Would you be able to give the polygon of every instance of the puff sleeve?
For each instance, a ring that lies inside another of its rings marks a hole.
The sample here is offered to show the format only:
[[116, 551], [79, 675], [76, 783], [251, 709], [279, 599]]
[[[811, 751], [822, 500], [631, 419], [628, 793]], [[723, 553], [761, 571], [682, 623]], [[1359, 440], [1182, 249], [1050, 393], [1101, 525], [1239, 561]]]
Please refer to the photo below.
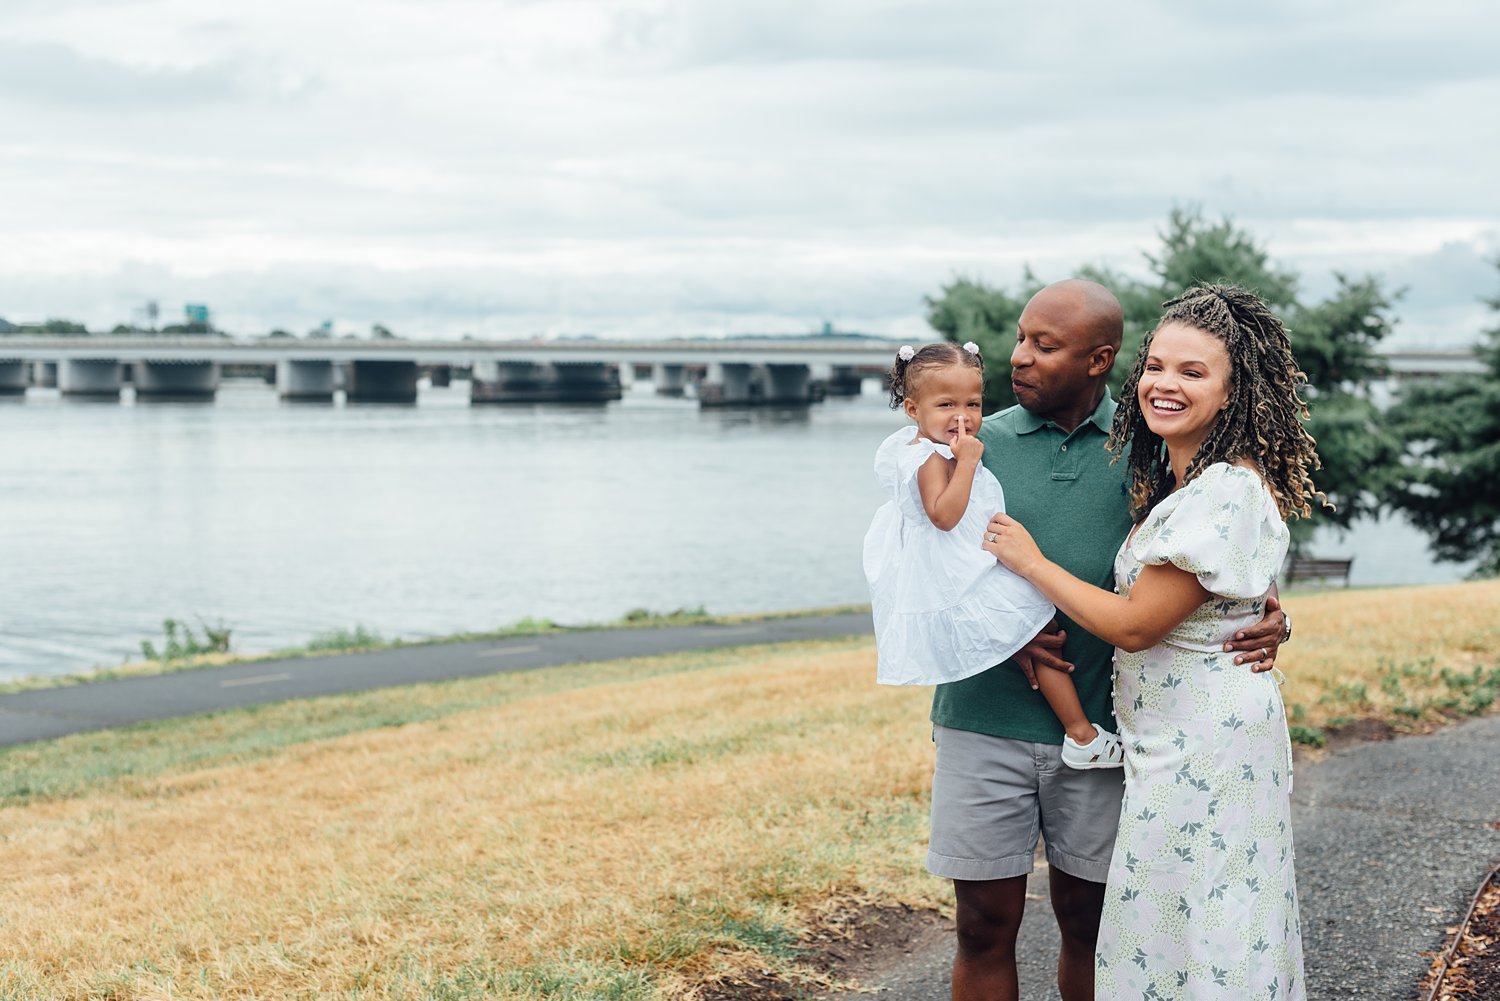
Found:
[[927, 517], [917, 482], [917, 472], [932, 454], [939, 454], [951, 459], [951, 450], [945, 445], [932, 442], [919, 436], [916, 426], [907, 426], [890, 435], [877, 450], [874, 467], [877, 478], [904, 517], [915, 519]]
[[1217, 462], [1203, 471], [1194, 481], [1165, 499], [1148, 516], [1130, 543], [1132, 553], [1142, 564], [1155, 565], [1169, 563], [1195, 575], [1206, 590], [1225, 598], [1251, 600], [1267, 593], [1285, 558], [1290, 534], [1267, 488], [1252, 470]]

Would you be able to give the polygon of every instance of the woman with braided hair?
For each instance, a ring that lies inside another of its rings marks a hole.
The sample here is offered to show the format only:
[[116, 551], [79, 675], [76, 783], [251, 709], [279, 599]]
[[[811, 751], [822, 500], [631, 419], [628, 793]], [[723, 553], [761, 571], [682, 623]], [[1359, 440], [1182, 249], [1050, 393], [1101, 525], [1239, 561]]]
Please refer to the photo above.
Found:
[[1305, 997], [1290, 823], [1291, 751], [1285, 714], [1274, 675], [1237, 671], [1223, 645], [1236, 631], [1260, 618], [1288, 545], [1287, 517], [1307, 516], [1312, 502], [1327, 503], [1309, 477], [1319, 464], [1297, 387], [1301, 380], [1284, 327], [1256, 295], [1234, 286], [1200, 285], [1166, 304], [1164, 317], [1145, 342], [1122, 391], [1108, 445], [1117, 457], [1129, 449], [1127, 483], [1135, 526], [1116, 556], [1114, 594], [1079, 580], [1043, 558], [1026, 529], [1003, 513], [990, 522], [984, 547], [1036, 587], [1084, 629], [1116, 645], [1113, 701], [1125, 750], [1125, 792], [1096, 951], [1096, 999], [1300, 999]]

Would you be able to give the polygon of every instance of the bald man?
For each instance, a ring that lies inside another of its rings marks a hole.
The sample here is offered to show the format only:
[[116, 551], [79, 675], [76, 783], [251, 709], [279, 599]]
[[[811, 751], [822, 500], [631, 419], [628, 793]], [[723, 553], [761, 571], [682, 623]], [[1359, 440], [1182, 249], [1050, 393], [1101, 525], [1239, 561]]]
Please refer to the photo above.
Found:
[[[1112, 730], [1111, 686], [1113, 648], [1060, 616], [1060, 632], [1038, 637], [1013, 659], [967, 680], [936, 686], [931, 714], [937, 747], [928, 870], [955, 882], [958, 947], [952, 977], [952, 998], [1010, 1001], [1019, 997], [1015, 948], [1038, 834], [1045, 837], [1051, 899], [1061, 934], [1057, 984], [1063, 1001], [1093, 1001], [1094, 950], [1124, 785], [1120, 769], [1076, 770], [1060, 762], [1063, 728], [1035, 687], [1034, 670], [1070, 669], [1087, 717]], [[1125, 488], [1125, 463], [1113, 464], [1105, 446], [1116, 405], [1106, 387], [1121, 342], [1124, 320], [1118, 299], [1098, 283], [1075, 279], [1051, 284], [1031, 298], [1020, 317], [1010, 362], [1017, 405], [984, 419], [979, 436], [985, 446], [983, 463], [1002, 481], [1008, 512], [1027, 527], [1045, 555], [1081, 579], [1113, 590], [1113, 559], [1131, 527]], [[1284, 617], [1276, 609], [1232, 647], [1244, 651], [1268, 650], [1268, 667], [1284, 634]], [[1261, 663], [1257, 652], [1238, 660]]]

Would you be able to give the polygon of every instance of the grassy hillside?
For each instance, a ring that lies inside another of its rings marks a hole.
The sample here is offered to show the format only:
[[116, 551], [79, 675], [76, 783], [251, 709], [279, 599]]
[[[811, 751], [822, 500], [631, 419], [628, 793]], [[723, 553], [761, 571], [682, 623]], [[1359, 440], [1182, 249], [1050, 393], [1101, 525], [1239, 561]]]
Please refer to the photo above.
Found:
[[[948, 888], [921, 872], [931, 760], [926, 691], [876, 687], [871, 642], [853, 639], [583, 665], [280, 705], [62, 739], [0, 752], [0, 844], [7, 876], [0, 884], [0, 998], [129, 999], [679, 998], [707, 980], [760, 970], [789, 970], [802, 931], [839, 907], [864, 900], [943, 906]], [[1289, 595], [1297, 639], [1283, 652], [1288, 706], [1310, 741], [1328, 725], [1363, 714], [1414, 727], [1485, 707], [1500, 679], [1500, 582], [1445, 587]]]

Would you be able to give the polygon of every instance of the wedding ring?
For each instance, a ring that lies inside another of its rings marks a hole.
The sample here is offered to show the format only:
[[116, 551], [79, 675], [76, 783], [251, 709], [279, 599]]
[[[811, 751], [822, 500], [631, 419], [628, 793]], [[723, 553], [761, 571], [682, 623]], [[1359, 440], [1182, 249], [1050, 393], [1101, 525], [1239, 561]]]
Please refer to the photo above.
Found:
[[988, 542], [992, 543], [996, 541], [997, 537], [995, 533], [988, 533], [986, 539]]

